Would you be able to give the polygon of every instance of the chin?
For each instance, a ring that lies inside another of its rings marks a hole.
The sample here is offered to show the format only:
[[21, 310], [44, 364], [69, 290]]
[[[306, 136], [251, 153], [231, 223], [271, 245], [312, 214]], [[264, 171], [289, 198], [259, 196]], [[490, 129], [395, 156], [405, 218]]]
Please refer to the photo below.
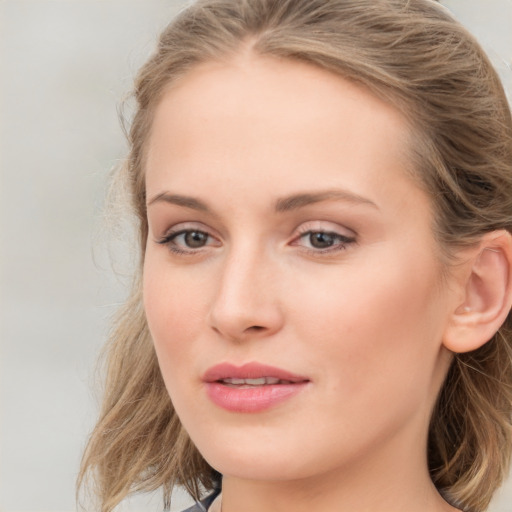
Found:
[[[295, 439], [291, 436], [282, 436], [277, 433], [265, 432], [264, 426], [260, 428], [258, 433], [253, 429], [247, 429], [253, 432], [234, 432], [230, 433], [228, 428], [225, 437], [216, 436], [214, 431], [210, 435], [198, 438], [192, 434], [191, 438], [207, 463], [224, 476], [257, 481], [291, 481], [310, 477], [315, 473], [329, 470], [329, 450], [314, 450], [308, 444], [306, 440]], [[324, 456], [310, 457], [306, 455], [315, 453]], [[272, 439], [267, 438], [271, 435]]]
[[299, 480], [311, 476], [311, 467], [307, 468], [297, 465], [297, 456], [284, 460], [281, 453], [279, 459], [273, 455], [265, 453], [263, 457], [255, 457], [251, 458], [246, 454], [221, 455], [217, 454], [213, 454], [205, 458], [213, 468], [224, 476], [245, 480], [258, 481], [286, 481]]

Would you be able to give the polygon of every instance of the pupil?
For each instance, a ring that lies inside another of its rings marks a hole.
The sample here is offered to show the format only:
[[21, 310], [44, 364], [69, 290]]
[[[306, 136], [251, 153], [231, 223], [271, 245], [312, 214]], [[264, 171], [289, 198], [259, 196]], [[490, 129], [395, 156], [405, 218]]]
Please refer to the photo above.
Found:
[[312, 233], [310, 236], [310, 241], [312, 246], [316, 248], [324, 248], [332, 246], [334, 242], [334, 235], [327, 233]]
[[203, 247], [206, 243], [208, 235], [205, 233], [197, 231], [193, 231], [185, 233], [185, 241], [187, 246], [192, 248], [196, 248]]

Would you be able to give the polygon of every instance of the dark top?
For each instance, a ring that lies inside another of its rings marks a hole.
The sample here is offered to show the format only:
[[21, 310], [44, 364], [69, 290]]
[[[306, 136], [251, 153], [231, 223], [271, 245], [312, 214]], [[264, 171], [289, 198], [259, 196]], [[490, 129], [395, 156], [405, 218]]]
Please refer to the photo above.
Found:
[[191, 507], [182, 512], [206, 512], [211, 504], [221, 491], [221, 489], [216, 489], [212, 493], [202, 500]]

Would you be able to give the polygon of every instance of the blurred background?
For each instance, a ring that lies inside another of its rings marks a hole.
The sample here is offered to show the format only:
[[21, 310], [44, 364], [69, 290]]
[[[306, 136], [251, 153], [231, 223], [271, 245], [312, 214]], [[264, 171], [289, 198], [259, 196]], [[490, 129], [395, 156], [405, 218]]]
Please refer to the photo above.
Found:
[[[115, 275], [110, 265], [102, 229], [102, 208], [108, 174], [127, 151], [117, 113], [122, 98], [130, 89], [134, 73], [153, 48], [157, 34], [186, 2], [179, 0], [0, 0], [0, 451], [0, 512], [63, 512], [75, 510], [74, 483], [82, 449], [97, 412], [97, 402], [94, 395], [94, 364], [108, 329], [109, 318], [126, 293], [127, 280]], [[512, 92], [512, 0], [447, 0], [443, 2], [481, 41], [501, 75], [511, 98]], [[133, 499], [122, 510], [161, 511], [158, 496]], [[512, 478], [495, 500], [492, 512], [512, 512]], [[178, 492], [172, 510], [181, 510], [191, 501]], [[125, 257], [121, 240], [116, 252]]]

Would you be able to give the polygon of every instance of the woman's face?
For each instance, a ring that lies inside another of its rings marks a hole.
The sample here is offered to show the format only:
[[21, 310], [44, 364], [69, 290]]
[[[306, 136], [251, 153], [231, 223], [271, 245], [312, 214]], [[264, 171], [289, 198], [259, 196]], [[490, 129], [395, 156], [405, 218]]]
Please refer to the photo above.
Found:
[[144, 266], [144, 301], [149, 325], [163, 377], [180, 420], [207, 461], [224, 475], [269, 480], [306, 478], [359, 466], [392, 470], [391, 464], [417, 460], [425, 464], [426, 434], [430, 412], [450, 361], [442, 344], [443, 333], [454, 304], [454, 294], [443, 279], [432, 231], [432, 214], [428, 196], [410, 179], [406, 150], [410, 130], [399, 112], [350, 82], [309, 65], [245, 55], [229, 63], [207, 63], [196, 68], [168, 91], [157, 109], [148, 148], [147, 185], [149, 234]]

